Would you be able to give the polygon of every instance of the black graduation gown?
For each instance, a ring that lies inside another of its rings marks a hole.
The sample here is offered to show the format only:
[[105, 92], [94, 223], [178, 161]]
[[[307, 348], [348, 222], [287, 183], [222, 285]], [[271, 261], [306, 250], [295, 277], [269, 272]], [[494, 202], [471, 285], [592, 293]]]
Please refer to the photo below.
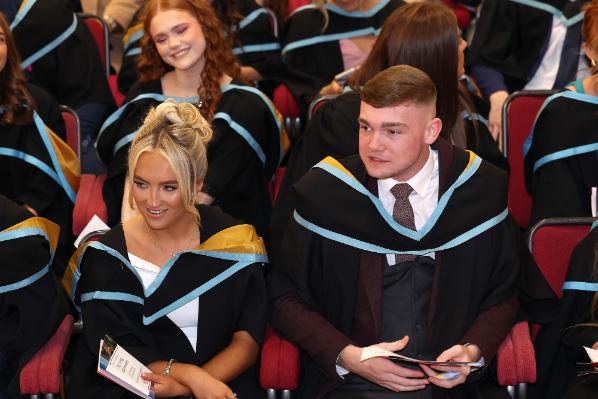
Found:
[[[35, 119], [32, 123], [0, 127], [0, 193], [21, 205], [27, 204], [37, 211], [39, 215], [52, 221], [61, 227], [59, 244], [54, 265], [56, 275], [61, 276], [72, 251], [72, 246], [74, 239], [72, 232], [72, 214], [79, 177], [79, 164], [75, 154], [61, 139], [47, 128], [43, 119], [35, 112]], [[43, 112], [53, 109], [54, 105], [45, 103], [43, 96], [36, 95], [41, 91], [31, 87], [38, 108]], [[49, 113], [50, 119], [55, 119], [57, 115]]]
[[[553, 13], [561, 13], [568, 23], [581, 25], [582, 16], [578, 14], [581, 6], [584, 2], [579, 0], [575, 3], [569, 0], [539, 0], [535, 2], [542, 5], [525, 4], [516, 0], [485, 0], [481, 12], [473, 39], [469, 46], [466, 59], [466, 65], [480, 64], [491, 68], [502, 74], [509, 92], [521, 90], [531, 78], [535, 68], [540, 61], [542, 54], [543, 47], [552, 29]], [[577, 60], [580, 56], [573, 54]], [[576, 48], [572, 52], [580, 50]]]
[[77, 17], [69, 0], [24, 0], [24, 4], [12, 23], [11, 29], [25, 69], [32, 68], [28, 71], [30, 81], [44, 88], [61, 103], [76, 108], [89, 103], [99, 103], [113, 105], [114, 101], [99, 57], [99, 53], [93, 38], [82, 20]]
[[349, 14], [337, 6], [327, 3], [325, 6], [328, 11], [329, 19], [326, 29], [324, 31], [324, 14], [312, 5], [299, 8], [290, 16], [281, 35], [282, 54], [286, 69], [282, 82], [288, 87], [297, 101], [302, 113], [305, 114], [311, 101], [317, 96], [321, 88], [330, 83], [336, 74], [344, 70], [343, 61], [339, 43], [340, 39], [374, 34], [378, 35], [385, 20], [395, 9], [404, 4], [402, 0], [380, 0], [379, 4], [367, 12], [356, 12]]
[[[168, 262], [154, 281], [162, 281], [144, 289], [129, 260], [122, 225], [117, 226], [99, 241], [80, 249], [74, 256], [70, 271], [63, 281], [63, 285], [81, 309], [84, 325], [67, 392], [68, 397], [81, 398], [135, 398], [132, 394], [96, 373], [99, 343], [104, 334], [108, 334], [120, 345], [144, 364], [173, 358], [180, 362], [201, 366], [225, 348], [235, 331], [247, 331], [261, 347], [265, 328], [266, 304], [266, 290], [261, 266], [267, 259], [262, 241], [251, 226], [238, 224], [235, 220], [213, 207], [200, 206], [201, 227], [200, 234], [202, 241], [198, 253], [186, 252]], [[195, 352], [184, 334], [166, 315], [195, 298], [199, 298], [197, 341]], [[258, 387], [257, 364], [227, 385], [242, 398], [257, 398], [263, 395]], [[78, 268], [75, 262], [78, 258], [81, 262]]]
[[[280, 115], [266, 97], [254, 87], [233, 82], [224, 88], [224, 92], [216, 110], [213, 122], [214, 136], [208, 147], [208, 170], [202, 190], [216, 199], [215, 204], [234, 217], [254, 225], [260, 234], [266, 235], [271, 206], [267, 186], [268, 182], [284, 153], [282, 138], [285, 134]], [[133, 86], [124, 104], [103, 125], [96, 144], [101, 159], [108, 167], [107, 179], [104, 185], [103, 193], [109, 213], [108, 217], [111, 227], [120, 221], [120, 213], [129, 147], [149, 108], [156, 106], [168, 97], [163, 96], [160, 79], [144, 83], [140, 82]], [[189, 99], [177, 99], [193, 102], [198, 101], [196, 97]]]
[[[59, 227], [46, 219], [31, 216], [29, 212], [4, 196], [0, 195], [0, 263], [0, 352], [7, 361], [7, 370], [0, 372], [0, 397], [3, 393], [12, 398], [19, 398], [19, 373], [28, 360], [43, 346], [52, 335], [69, 310], [65, 295], [50, 267], [51, 259], [57, 243]], [[6, 380], [1, 379], [4, 372]]]
[[237, 56], [241, 65], [254, 67], [261, 75], [264, 79], [258, 83], [258, 88], [270, 96], [284, 69], [281, 57], [280, 50], [280, 45], [278, 37], [274, 35], [273, 28], [273, 24], [278, 24], [273, 14], [269, 14], [266, 8], [260, 6], [253, 0], [237, 0], [237, 6], [240, 13], [244, 18], [239, 24], [237, 31], [237, 39], [239, 43], [236, 43], [233, 49], [233, 53]]
[[595, 153], [598, 148], [598, 134], [596, 134], [596, 123], [598, 119], [598, 97], [567, 91], [552, 96], [546, 100], [533, 128], [531, 136], [524, 147], [525, 159], [525, 176], [527, 189], [533, 199], [530, 226], [547, 217], [591, 216], [591, 187], [598, 186], [598, 160]]
[[[238, 27], [234, 28], [236, 35], [236, 41], [233, 45], [233, 52], [237, 57], [241, 65], [254, 67], [265, 79], [259, 83], [258, 87], [267, 94], [270, 94], [276, 81], [283, 71], [283, 65], [280, 54], [280, 44], [278, 38], [274, 35], [273, 28], [267, 9], [258, 5], [254, 0], [236, 0], [236, 6], [243, 19], [239, 23]], [[127, 93], [132, 86], [138, 79], [136, 65], [136, 59], [141, 52], [140, 41], [144, 33], [142, 23], [134, 23], [128, 30], [123, 40], [124, 47], [122, 64], [118, 76], [118, 88], [123, 93]]]
[[[322, 106], [309, 121], [305, 131], [293, 147], [273, 210], [271, 225], [271, 236], [282, 238], [282, 234], [294, 208], [292, 201], [291, 187], [314, 165], [326, 156], [331, 156], [336, 159], [340, 159], [358, 153], [358, 138], [359, 126], [358, 121], [360, 102], [359, 95], [353, 92], [349, 92], [342, 95]], [[466, 132], [468, 147], [484, 159], [508, 171], [508, 166], [505, 158], [499, 151], [483, 121], [484, 117], [476, 114], [472, 115], [463, 115]], [[478, 128], [478, 134], [476, 134], [473, 122], [475, 117]]]
[[[363, 266], [363, 257], [387, 253], [407, 252], [419, 255], [435, 251], [436, 262], [431, 304], [435, 302], [435, 312], [428, 317], [428, 347], [434, 356], [458, 342], [475, 342], [462, 341], [480, 313], [513, 299], [516, 291], [520, 268], [515, 239], [517, 230], [506, 209], [506, 174], [472, 154], [452, 147], [452, 161], [442, 161], [451, 157], [445, 141], [434, 145], [439, 149], [439, 164], [448, 163], [446, 187], [439, 192], [439, 205], [425, 227], [416, 233], [397, 224], [365, 186], [367, 174], [361, 161], [356, 155], [337, 162], [330, 157], [322, 161], [295, 184], [293, 190], [296, 206], [295, 213], [286, 230], [282, 251], [274, 250], [270, 253], [272, 266], [269, 276], [269, 296], [274, 299], [288, 294], [297, 294], [308, 308], [314, 310], [342, 334], [353, 339], [352, 332], [358, 322], [355, 316], [358, 286], [366, 284], [360, 277], [369, 274], [360, 270]], [[326, 366], [315, 362], [306, 352], [302, 352], [301, 366], [303, 379], [299, 386], [299, 398], [314, 398], [324, 384], [336, 378], [333, 374], [325, 374]], [[434, 389], [434, 397], [470, 398], [479, 396], [478, 384], [466, 384], [450, 390]], [[506, 325], [489, 329], [498, 346], [516, 315], [506, 312]], [[310, 337], [310, 326], [302, 325], [301, 335]], [[484, 356], [488, 365], [495, 354], [486, 352]], [[356, 342], [359, 347], [379, 342], [374, 339], [370, 342]], [[272, 323], [275, 328], [283, 328], [274, 315]], [[322, 348], [311, 348], [313, 356], [318, 356]], [[474, 234], [463, 240], [466, 231]], [[287, 330], [281, 332], [286, 335], [297, 333]], [[464, 183], [458, 187], [452, 186], [458, 181]]]
[[576, 248], [573, 252], [565, 280], [569, 283], [574, 283], [584, 282], [593, 287], [593, 291], [589, 291], [577, 289], [563, 289], [563, 295], [551, 323], [542, 327], [534, 343], [536, 356], [537, 372], [537, 383], [528, 386], [528, 398], [533, 399], [551, 399], [564, 398], [577, 399], [594, 398], [598, 393], [598, 385], [595, 378], [590, 377], [589, 381], [576, 377], [576, 372], [588, 367], [577, 367], [576, 362], [588, 362], [589, 358], [581, 346], [591, 347], [598, 339], [598, 327], [572, 327], [579, 324], [591, 322], [591, 304], [596, 292], [596, 280], [591, 277], [596, 257], [595, 248], [598, 241], [598, 229], [593, 229], [590, 233]]

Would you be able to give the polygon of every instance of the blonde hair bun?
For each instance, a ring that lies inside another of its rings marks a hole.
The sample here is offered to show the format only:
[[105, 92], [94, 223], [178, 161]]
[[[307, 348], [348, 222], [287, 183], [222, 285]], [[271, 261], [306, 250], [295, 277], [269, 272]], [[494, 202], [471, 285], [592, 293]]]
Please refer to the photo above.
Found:
[[190, 128], [196, 133], [197, 133], [204, 143], [209, 142], [212, 136], [212, 130], [210, 125], [204, 118], [197, 107], [190, 103], [178, 103], [171, 98], [156, 106], [154, 118], [167, 121], [178, 128]]

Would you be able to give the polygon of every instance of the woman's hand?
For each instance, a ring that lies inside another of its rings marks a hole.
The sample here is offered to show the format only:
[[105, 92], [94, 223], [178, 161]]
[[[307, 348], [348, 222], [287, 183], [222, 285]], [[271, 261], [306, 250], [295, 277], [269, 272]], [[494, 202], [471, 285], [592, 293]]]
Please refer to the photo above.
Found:
[[489, 123], [488, 127], [494, 139], [498, 144], [499, 147], [502, 151], [502, 111], [503, 105], [508, 95], [507, 91], [502, 90], [494, 93], [490, 96], [490, 102]]
[[167, 398], [177, 396], [185, 396], [190, 394], [192, 392], [187, 387], [180, 383], [170, 376], [166, 376], [162, 374], [152, 373], [142, 373], [142, 379], [152, 382], [156, 397], [161, 398]]
[[237, 397], [227, 385], [215, 378], [199, 367], [191, 365], [187, 365], [186, 369], [183, 373], [181, 383], [185, 385], [190, 390], [195, 399], [233, 399]]

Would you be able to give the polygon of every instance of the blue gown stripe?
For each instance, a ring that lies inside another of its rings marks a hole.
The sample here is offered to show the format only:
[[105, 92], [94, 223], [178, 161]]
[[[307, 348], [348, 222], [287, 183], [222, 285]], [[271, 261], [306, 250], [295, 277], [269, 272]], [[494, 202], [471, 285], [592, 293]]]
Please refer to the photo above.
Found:
[[592, 283], [577, 281], [565, 281], [563, 285], [562, 290], [572, 290], [585, 291], [594, 292], [598, 291], [598, 283]]
[[65, 177], [58, 159], [53, 146], [50, 140], [49, 134], [46, 127], [44, 123], [36, 112], [33, 112], [33, 116], [35, 124], [44, 144], [52, 162], [55, 172], [59, 180], [59, 184], [64, 190], [69, 198], [74, 205], [75, 201], [76, 194], [75, 192], [68, 182]]
[[26, 59], [21, 63], [21, 67], [24, 69], [28, 67], [34, 63], [38, 60], [46, 55], [60, 45], [65, 40], [74, 33], [77, 27], [78, 23], [77, 16], [73, 13], [73, 21], [71, 25], [62, 33], [54, 39], [49, 43], [34, 53]]
[[598, 225], [598, 219], [594, 221], [591, 226], [590, 230], [594, 230]]
[[137, 101], [148, 99], [154, 100], [158, 102], [163, 102], [171, 98], [178, 102], [189, 102], [193, 103], [197, 102], [198, 98], [197, 96], [187, 98], [177, 97], [171, 97], [156, 93], [143, 93], [128, 102], [124, 104], [108, 117], [101, 127], [95, 144], [96, 146], [103, 132], [111, 125], [120, 118], [129, 105]]
[[336, 177], [360, 193], [367, 196], [374, 205], [379, 213], [390, 227], [398, 233], [411, 239], [418, 241], [425, 237], [434, 226], [444, 210], [454, 191], [475, 174], [479, 167], [482, 161], [480, 157], [474, 155], [474, 160], [470, 166], [464, 170], [461, 174], [440, 198], [436, 207], [425, 224], [419, 231], [414, 231], [403, 226], [396, 222], [388, 212], [384, 208], [378, 197], [375, 196], [360, 183], [336, 168], [322, 162], [318, 163], [314, 167], [322, 168]]
[[114, 144], [113, 155], [114, 155], [122, 148], [125, 146], [130, 144], [134, 139], [139, 131], [140, 130], [136, 130], [135, 132], [127, 134], [116, 142], [115, 146]]
[[128, 36], [128, 39], [125, 44], [124, 42], [123, 49], [126, 52], [128, 50], [131, 45], [137, 43], [144, 35], [144, 29], [141, 29]]
[[282, 132], [282, 124], [277, 117], [277, 114], [273, 106], [272, 102], [268, 99], [266, 95], [256, 88], [248, 86], [244, 86], [230, 83], [221, 87], [222, 92], [224, 93], [230, 90], [236, 89], [243, 90], [253, 93], [259, 96], [268, 107], [278, 128], [279, 132]]
[[268, 51], [274, 51], [280, 49], [280, 43], [266, 43], [264, 44], [259, 44], [237, 47], [232, 50], [233, 54], [238, 55], [248, 53]]
[[[565, 98], [584, 102], [598, 105], [598, 97], [582, 93], [575, 92], [569, 91], [565, 91], [551, 95], [547, 98], [542, 105], [538, 113], [538, 117], [542, 113], [549, 103], [556, 99], [561, 97]], [[537, 117], [530, 133], [526, 139], [523, 145], [523, 156], [525, 157], [529, 151], [532, 145], [534, 136], [534, 132], [536, 127]]]
[[233, 120], [227, 113], [221, 112], [217, 112], [213, 118], [214, 120], [219, 119], [224, 121], [238, 134], [243, 138], [254, 151], [262, 164], [262, 166], [265, 166], [266, 160], [266, 156], [262, 148], [259, 144], [253, 137], [250, 132], [238, 123]]
[[237, 262], [226, 270], [214, 277], [208, 281], [164, 308], [149, 316], [143, 316], [143, 323], [147, 325], [175, 310], [205, 293], [239, 271], [253, 264], [255, 262]]
[[59, 185], [61, 184], [59, 179], [57, 175], [53, 169], [39, 159], [24, 152], [13, 149], [12, 148], [0, 147], [0, 155], [12, 157], [20, 159], [36, 167], [46, 174], [50, 177]]
[[38, 0], [24, 0], [25, 4], [21, 6], [21, 7], [17, 13], [10, 26], [11, 31], [23, 20], [30, 10], [35, 4]]
[[250, 13], [244, 18], [239, 22], [238, 27], [239, 30], [243, 29], [257, 19], [260, 15], [265, 14], [267, 15], [269, 13], [263, 8], [258, 8]]
[[302, 226], [311, 231], [321, 236], [334, 241], [365, 251], [383, 254], [401, 254], [424, 255], [434, 252], [449, 249], [458, 246], [476, 236], [495, 226], [504, 220], [508, 215], [508, 209], [506, 209], [499, 214], [491, 218], [474, 228], [437, 247], [428, 249], [407, 251], [397, 251], [386, 248], [360, 240], [323, 228], [305, 219], [295, 210], [294, 215], [295, 220]]
[[346, 39], [369, 35], [373, 35], [378, 36], [381, 29], [379, 28], [368, 27], [358, 30], [338, 33], [334, 34], [322, 35], [317, 36], [292, 42], [283, 47], [281, 52], [283, 56], [288, 52], [299, 48], [332, 41], [337, 41], [342, 39]]
[[139, 55], [143, 52], [142, 51], [141, 47], [132, 47], [125, 52], [125, 56], [134, 56]]
[[146, 297], [151, 296], [162, 283], [170, 270], [181, 255], [188, 253], [207, 256], [218, 259], [238, 262], [261, 263], [267, 263], [268, 259], [267, 255], [263, 254], [227, 253], [229, 252], [212, 251], [194, 250], [190, 251], [180, 252], [174, 255], [162, 268], [154, 280], [145, 290]]
[[0, 294], [2, 294], [20, 289], [32, 284], [41, 278], [49, 272], [50, 264], [53, 262], [51, 261], [43, 267], [44, 268], [32, 275], [18, 282], [2, 286], [0, 286]]
[[567, 149], [555, 152], [544, 156], [539, 159], [534, 163], [533, 170], [534, 173], [540, 168], [550, 162], [574, 156], [596, 151], [598, 150], [598, 143], [594, 143]]
[[570, 18], [565, 17], [561, 10], [551, 5], [535, 0], [509, 0], [509, 1], [545, 11], [560, 19], [560, 20], [564, 26], [569, 27], [583, 20], [584, 13], [581, 12]]
[[[50, 260], [41, 270], [26, 278], [18, 282], [2, 286], [0, 286], [0, 294], [21, 289], [35, 282], [48, 273], [49, 269], [54, 257], [54, 254], [50, 247]], [[49, 243], [50, 241], [47, 232], [39, 227], [24, 227], [13, 230], [4, 232], [0, 232], [0, 242], [2, 242], [36, 235], [44, 237]]]
[[107, 300], [124, 301], [131, 302], [143, 305], [144, 303], [144, 299], [138, 296], [120, 292], [96, 291], [92, 292], [81, 294], [81, 303], [93, 300]]
[[486, 126], [488, 126], [488, 120], [484, 117], [481, 115], [477, 113], [471, 113], [466, 110], [464, 110], [461, 114], [462, 119], [476, 120], [482, 123]]

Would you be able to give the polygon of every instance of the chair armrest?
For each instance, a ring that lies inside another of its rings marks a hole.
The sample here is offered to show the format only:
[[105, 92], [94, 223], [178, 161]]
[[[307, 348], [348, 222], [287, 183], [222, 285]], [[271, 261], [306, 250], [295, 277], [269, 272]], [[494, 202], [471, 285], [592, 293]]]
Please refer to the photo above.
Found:
[[298, 348], [288, 341], [281, 338], [268, 325], [265, 339], [262, 350], [261, 357], [260, 380], [261, 385], [264, 389], [285, 390], [293, 390], [298, 387], [299, 365], [300, 365], [299, 352]]
[[22, 370], [20, 376], [20, 388], [21, 394], [30, 395], [37, 394], [60, 393], [60, 385], [62, 361], [70, 340], [73, 329], [74, 318], [70, 314], [65, 316], [55, 333], [50, 339], [33, 357], [25, 366]]
[[80, 178], [80, 182], [75, 204], [73, 211], [73, 235], [78, 236], [85, 227], [95, 213], [105, 222], [107, 221], [107, 209], [102, 194], [102, 187], [106, 177], [105, 175], [98, 176], [91, 174], [83, 174]]
[[529, 326], [526, 320], [518, 323], [513, 327], [500, 347], [497, 355], [498, 371], [498, 381], [500, 385], [516, 385], [522, 383], [532, 383], [536, 381], [536, 371], [535, 352], [531, 340]]

